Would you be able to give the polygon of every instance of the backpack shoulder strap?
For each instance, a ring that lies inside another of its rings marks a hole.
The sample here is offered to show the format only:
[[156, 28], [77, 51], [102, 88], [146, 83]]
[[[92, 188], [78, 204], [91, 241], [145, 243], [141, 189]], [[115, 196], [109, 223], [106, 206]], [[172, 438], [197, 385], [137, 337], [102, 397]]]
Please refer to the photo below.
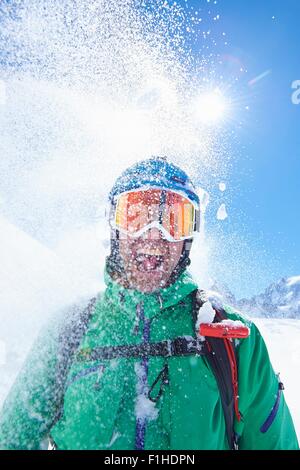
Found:
[[[233, 342], [228, 339], [210, 337], [206, 337], [206, 343], [208, 352], [205, 356], [211, 369], [215, 376], [218, 386], [223, 409], [226, 428], [226, 434], [230, 449], [237, 449], [237, 439], [234, 430], [234, 418], [236, 414], [238, 421], [240, 418], [237, 403], [238, 392], [237, 385], [237, 371], [236, 354]], [[193, 320], [196, 325], [199, 310], [208, 299], [203, 291], [195, 291], [193, 302]], [[216, 314], [213, 322], [215, 323], [227, 318], [227, 315], [224, 309], [218, 307], [218, 309], [214, 308]]]

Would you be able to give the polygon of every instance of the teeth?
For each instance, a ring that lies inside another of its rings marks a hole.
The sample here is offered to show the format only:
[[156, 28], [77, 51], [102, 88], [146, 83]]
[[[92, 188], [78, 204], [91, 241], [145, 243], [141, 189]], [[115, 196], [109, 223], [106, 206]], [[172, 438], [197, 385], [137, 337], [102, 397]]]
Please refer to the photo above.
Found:
[[137, 254], [140, 255], [158, 256], [162, 256], [163, 254], [163, 252], [158, 248], [154, 249], [148, 248], [150, 249], [145, 248], [141, 248], [137, 250]]

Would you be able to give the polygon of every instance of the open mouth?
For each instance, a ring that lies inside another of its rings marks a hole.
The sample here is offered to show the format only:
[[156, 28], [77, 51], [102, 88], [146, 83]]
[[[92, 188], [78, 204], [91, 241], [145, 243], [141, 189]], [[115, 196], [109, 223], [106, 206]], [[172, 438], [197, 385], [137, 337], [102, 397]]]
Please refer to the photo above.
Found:
[[157, 270], [163, 265], [164, 259], [164, 255], [160, 254], [154, 254], [147, 252], [138, 252], [136, 258], [137, 267], [139, 271], [148, 272], [152, 271]]

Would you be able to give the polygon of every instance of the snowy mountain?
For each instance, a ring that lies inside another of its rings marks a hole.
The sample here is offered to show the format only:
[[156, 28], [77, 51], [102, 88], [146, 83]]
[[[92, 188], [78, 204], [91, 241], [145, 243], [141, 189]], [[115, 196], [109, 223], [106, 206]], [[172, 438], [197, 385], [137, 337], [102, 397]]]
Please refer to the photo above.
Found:
[[221, 296], [224, 302], [234, 306], [250, 316], [259, 317], [290, 318], [300, 318], [300, 276], [295, 276], [293, 277], [283, 278], [267, 287], [263, 293], [256, 295], [249, 299], [244, 298], [238, 301], [228, 288], [227, 286], [215, 282], [211, 287], [211, 291], [217, 292], [217, 295]]

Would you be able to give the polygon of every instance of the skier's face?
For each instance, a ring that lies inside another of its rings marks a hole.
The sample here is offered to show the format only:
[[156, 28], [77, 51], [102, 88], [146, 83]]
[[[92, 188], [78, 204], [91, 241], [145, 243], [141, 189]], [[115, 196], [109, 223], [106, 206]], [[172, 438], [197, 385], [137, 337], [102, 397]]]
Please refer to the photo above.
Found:
[[174, 242], [170, 242], [164, 239], [160, 231], [156, 228], [151, 228], [142, 236], [137, 238], [127, 237], [119, 240], [119, 248], [121, 257], [122, 257], [127, 278], [131, 288], [148, 293], [164, 287], [167, 283], [173, 270], [177, 264], [180, 258], [182, 252], [184, 241]]

